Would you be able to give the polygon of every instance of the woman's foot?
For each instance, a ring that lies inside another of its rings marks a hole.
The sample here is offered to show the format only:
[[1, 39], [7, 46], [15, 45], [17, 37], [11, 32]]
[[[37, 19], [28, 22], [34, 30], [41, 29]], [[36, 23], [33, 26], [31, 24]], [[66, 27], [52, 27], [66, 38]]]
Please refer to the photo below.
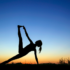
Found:
[[18, 28], [20, 27], [24, 27], [19, 25], [18, 24]]

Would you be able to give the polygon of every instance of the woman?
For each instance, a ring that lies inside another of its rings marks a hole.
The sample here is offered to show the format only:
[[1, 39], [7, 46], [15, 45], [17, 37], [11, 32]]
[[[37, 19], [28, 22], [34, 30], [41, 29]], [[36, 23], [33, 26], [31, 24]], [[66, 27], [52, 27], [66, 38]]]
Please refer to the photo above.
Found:
[[[36, 41], [35, 44], [33, 43], [31, 39], [30, 39], [26, 30], [24, 26], [22, 26], [18, 25], [18, 31], [19, 43], [19, 54], [18, 54], [15, 56], [6, 61], [0, 64], [5, 64], [11, 61], [19, 58], [26, 55], [27, 54], [32, 51], [34, 51], [36, 62], [37, 60], [37, 64], [38, 64], [38, 60], [36, 52], [36, 46], [40, 47], [39, 48], [40, 53], [41, 51], [42, 47], [41, 49], [42, 43], [42, 41], [40, 40]], [[27, 37], [30, 42], [31, 43], [24, 48], [23, 47], [22, 39], [20, 31], [20, 27], [24, 27], [23, 28], [25, 31], [25, 33]]]

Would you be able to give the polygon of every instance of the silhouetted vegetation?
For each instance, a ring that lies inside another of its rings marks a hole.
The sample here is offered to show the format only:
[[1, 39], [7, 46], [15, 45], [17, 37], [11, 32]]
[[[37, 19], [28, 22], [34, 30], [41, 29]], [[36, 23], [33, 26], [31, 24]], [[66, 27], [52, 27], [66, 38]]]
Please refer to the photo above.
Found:
[[64, 61], [62, 57], [59, 61], [59, 64], [65, 64], [65, 59]]
[[67, 61], [70, 66], [70, 60], [68, 59]]
[[[66, 60], [62, 58], [59, 60], [59, 64], [66, 64], [70, 65], [70, 59], [69, 58]], [[67, 61], [67, 62], [66, 63], [66, 61]]]
[[11, 64], [6, 64], [4, 65], [0, 64], [0, 68], [1, 66], [3, 70], [3, 68], [9, 69], [7, 68], [14, 69], [15, 67], [16, 70], [19, 69], [21, 70], [24, 69], [22, 70], [27, 69], [25, 70], [30, 69], [31, 70], [32, 68], [32, 70], [40, 68], [39, 69], [39, 70], [43, 69], [41, 70], [46, 69], [46, 70], [49, 69], [62, 69], [60, 68], [65, 69], [65, 68], [68, 69], [70, 68], [70, 64], [54, 64], [56, 63], [52, 64], [54, 63], [49, 63], [37, 64], [28, 64], [16, 63], [15, 64], [13, 63]]
[[[58, 64], [52, 63], [48, 63], [36, 64], [27, 64], [17, 63], [5, 64], [0, 64], [0, 66], [13, 66], [11, 65], [17, 66], [15, 65], [20, 66], [24, 66], [27, 65], [25, 66], [31, 65], [38, 66], [42, 65], [40, 66], [45, 65], [50, 65], [55, 66], [64, 65], [68, 65], [69, 67], [70, 64], [68, 63], [63, 63], [62, 61]], [[69, 62], [70, 62], [70, 61], [69, 60]]]

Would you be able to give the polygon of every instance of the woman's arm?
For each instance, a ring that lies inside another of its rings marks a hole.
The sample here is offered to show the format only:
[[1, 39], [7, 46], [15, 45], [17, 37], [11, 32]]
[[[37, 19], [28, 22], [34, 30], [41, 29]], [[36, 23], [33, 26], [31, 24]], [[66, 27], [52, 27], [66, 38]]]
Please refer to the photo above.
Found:
[[39, 63], [38, 62], [37, 53], [36, 55], [36, 50], [35, 48], [34, 55], [35, 53], [35, 58], [37, 62], [38, 65]]
[[32, 43], [33, 43], [31, 39], [30, 39], [26, 30], [24, 26], [23, 25], [23, 29], [25, 30], [25, 33], [27, 37], [31, 44]]

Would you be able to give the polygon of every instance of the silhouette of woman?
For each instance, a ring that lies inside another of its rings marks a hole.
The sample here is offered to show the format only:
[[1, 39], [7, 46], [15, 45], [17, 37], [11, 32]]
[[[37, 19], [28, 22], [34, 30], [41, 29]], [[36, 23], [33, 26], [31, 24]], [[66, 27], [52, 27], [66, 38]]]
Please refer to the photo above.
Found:
[[[31, 39], [30, 39], [26, 30], [24, 26], [22, 26], [18, 25], [18, 31], [19, 43], [19, 51], [18, 52], [20, 53], [15, 56], [6, 61], [5, 61], [2, 63], [0, 64], [5, 64], [11, 61], [19, 58], [26, 55], [27, 54], [31, 51], [34, 51], [36, 62], [37, 60], [37, 64], [38, 64], [38, 60], [36, 52], [36, 46], [40, 47], [39, 50], [41, 52], [42, 47], [41, 49], [42, 43], [42, 41], [40, 40], [36, 41], [35, 44], [33, 43]], [[27, 37], [30, 42], [31, 43], [24, 48], [23, 47], [22, 39], [20, 31], [20, 27], [24, 27], [23, 28]]]

